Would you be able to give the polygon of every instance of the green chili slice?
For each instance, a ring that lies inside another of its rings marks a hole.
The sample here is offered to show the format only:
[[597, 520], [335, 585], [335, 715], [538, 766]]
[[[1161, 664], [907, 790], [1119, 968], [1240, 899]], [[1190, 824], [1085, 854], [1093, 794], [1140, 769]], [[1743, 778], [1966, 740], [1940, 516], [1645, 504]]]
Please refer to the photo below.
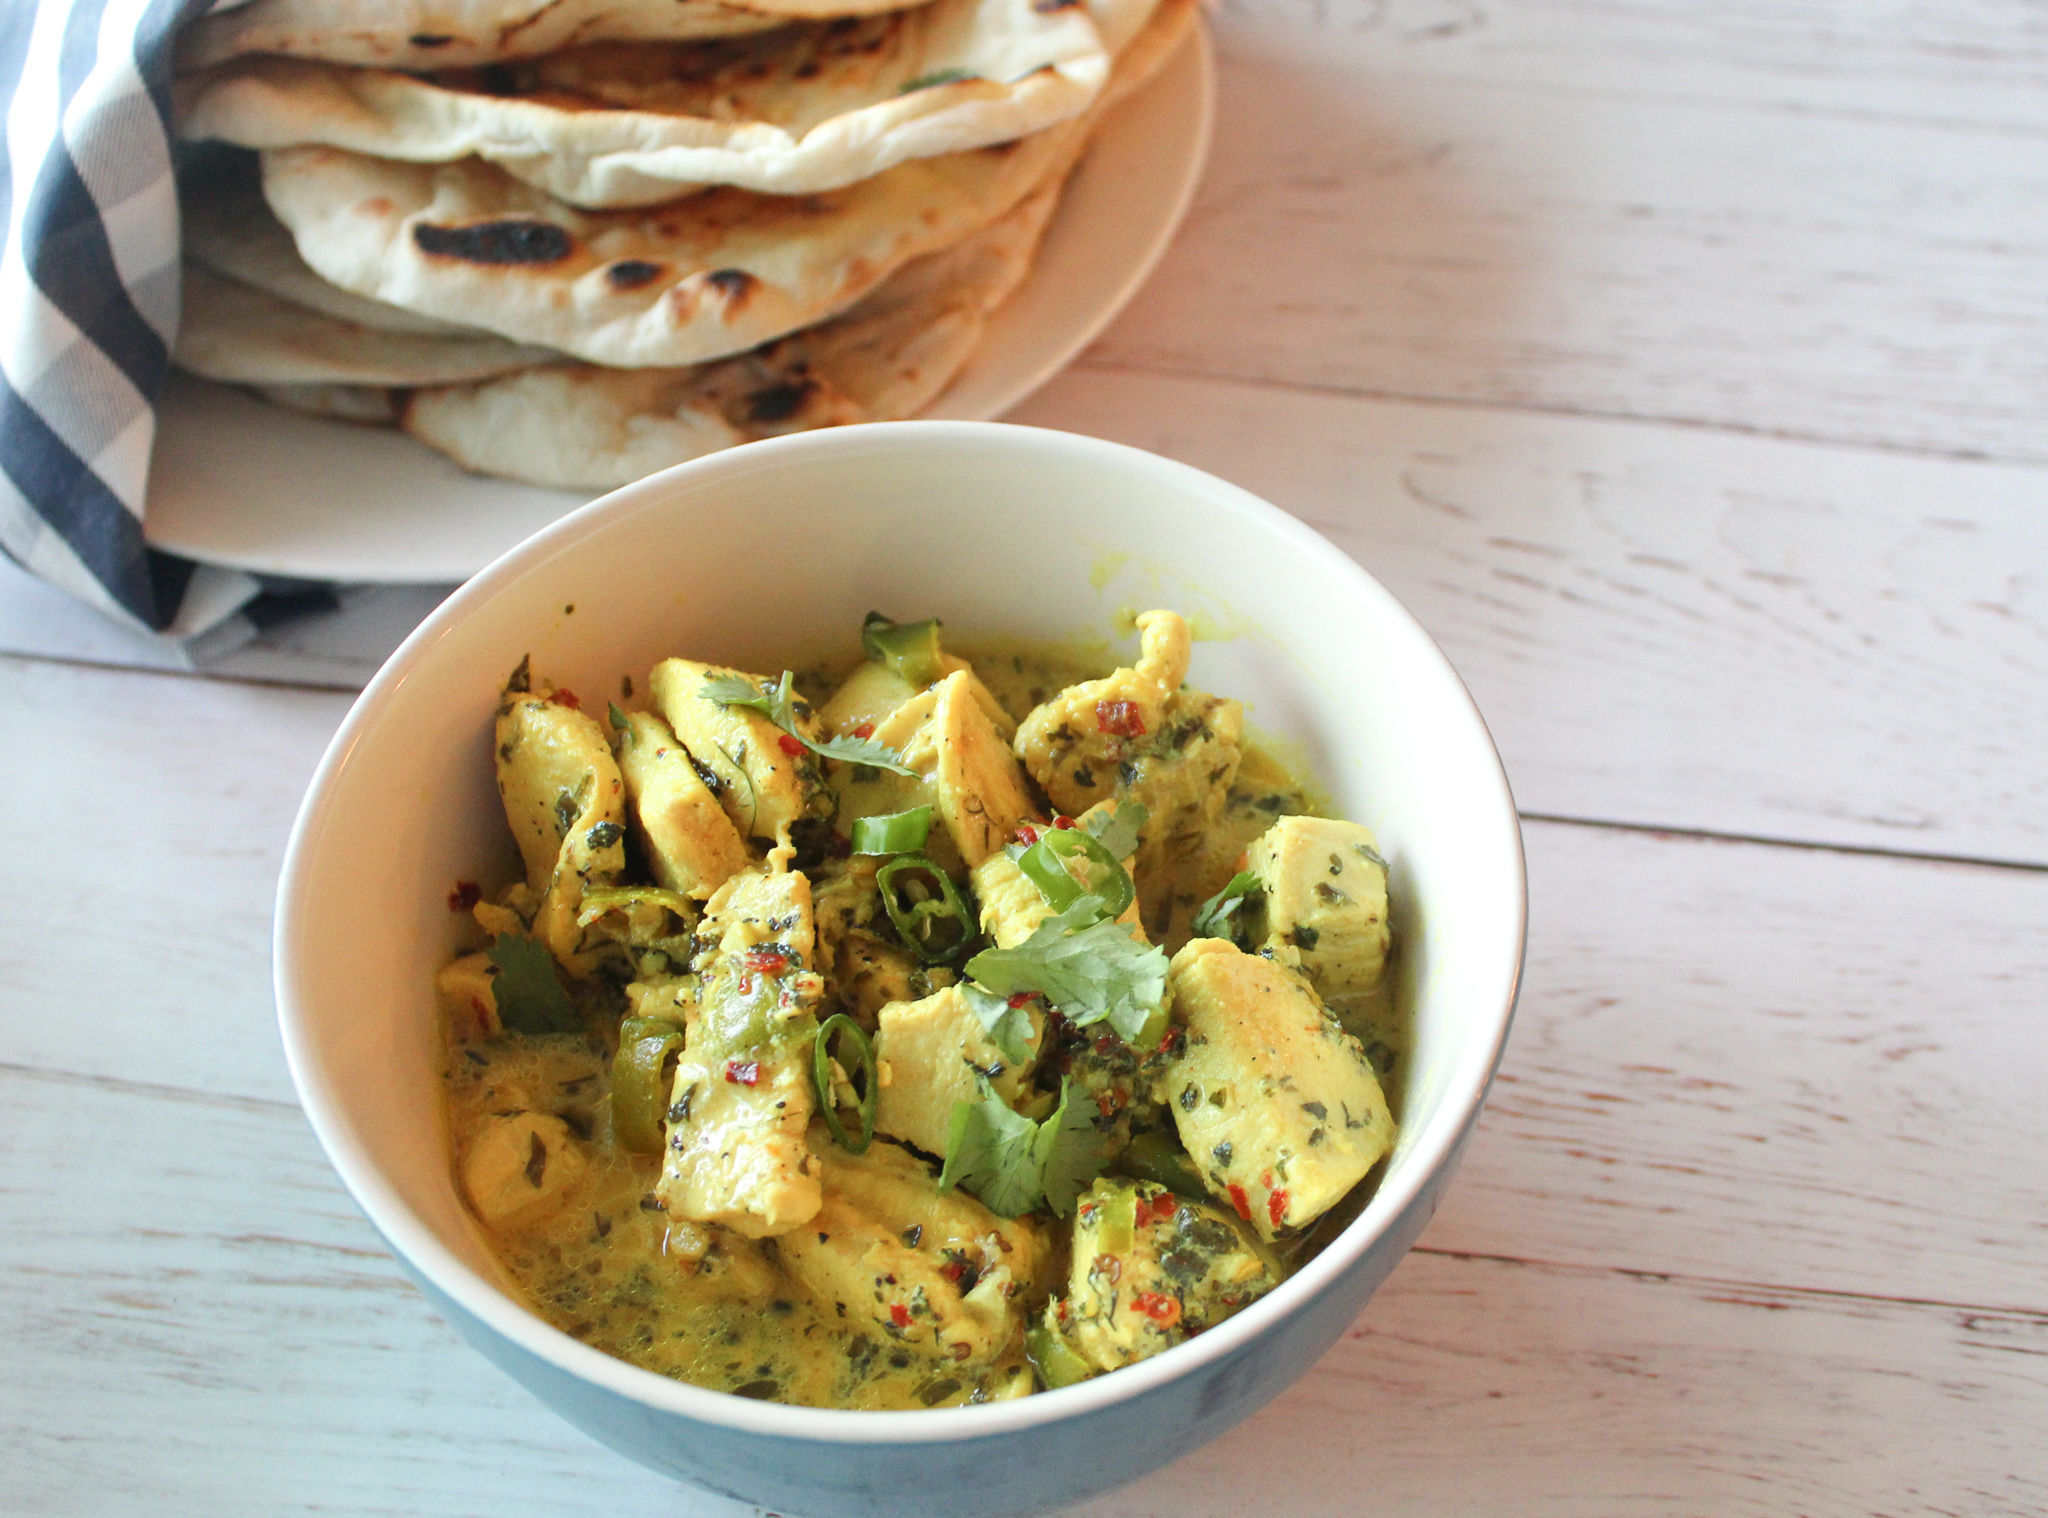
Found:
[[621, 1024], [619, 1044], [612, 1064], [610, 1097], [612, 1105], [614, 1133], [618, 1143], [628, 1150], [644, 1153], [660, 1152], [663, 1145], [662, 1123], [669, 1103], [668, 1058], [682, 1049], [684, 1033], [677, 1025], [658, 1018], [628, 1017]]
[[[1136, 893], [1130, 876], [1112, 852], [1089, 833], [1079, 828], [1049, 829], [1017, 858], [1020, 870], [1036, 885], [1054, 912], [1063, 912], [1084, 895], [1097, 896], [1103, 903], [1102, 919], [1115, 920], [1128, 909]], [[1086, 878], [1076, 877], [1067, 862], [1080, 859]]]
[[1134, 1135], [1118, 1159], [1118, 1168], [1125, 1174], [1163, 1186], [1183, 1197], [1207, 1200], [1208, 1189], [1189, 1156], [1180, 1144], [1160, 1129]]
[[869, 659], [884, 665], [912, 686], [922, 690], [943, 676], [937, 618], [900, 624], [872, 610], [865, 619], [862, 631], [862, 646]]
[[[820, 1027], [813, 1044], [811, 1070], [820, 1113], [836, 1143], [853, 1154], [863, 1154], [872, 1143], [879, 1090], [876, 1062], [871, 1041], [857, 1023], [844, 1014], [834, 1014]], [[849, 1133], [840, 1116], [833, 1094], [831, 1046], [835, 1038], [850, 1038], [855, 1042], [861, 1075], [857, 1107], [860, 1129], [857, 1136]]]
[[933, 810], [930, 805], [923, 805], [897, 813], [857, 818], [853, 821], [851, 831], [852, 852], [858, 855], [890, 855], [914, 853], [922, 850], [930, 832]]
[[876, 881], [885, 910], [905, 944], [925, 963], [942, 963], [957, 958], [977, 934], [974, 919], [947, 873], [921, 852], [895, 856], [877, 872]]
[[1050, 1327], [1042, 1325], [1030, 1330], [1026, 1335], [1025, 1348], [1026, 1355], [1038, 1377], [1050, 1391], [1073, 1385], [1090, 1378], [1094, 1372], [1088, 1362], [1066, 1344], [1063, 1338]]

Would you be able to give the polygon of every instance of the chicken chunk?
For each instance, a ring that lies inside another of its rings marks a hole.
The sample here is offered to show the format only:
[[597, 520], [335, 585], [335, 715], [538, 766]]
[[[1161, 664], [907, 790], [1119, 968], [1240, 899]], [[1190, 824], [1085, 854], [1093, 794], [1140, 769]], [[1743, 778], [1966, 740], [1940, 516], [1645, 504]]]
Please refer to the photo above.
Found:
[[[1000, 947], [1009, 949], [1025, 941], [1041, 924], [1056, 914], [1040, 889], [1004, 851], [998, 850], [973, 869], [971, 876], [973, 890], [980, 905], [979, 920], [982, 931]], [[1146, 941], [1136, 899], [1117, 920], [1131, 926], [1140, 942]]]
[[919, 1001], [897, 1001], [880, 1009], [875, 1049], [880, 1087], [875, 1128], [938, 1157], [945, 1155], [954, 1103], [979, 1101], [983, 1080], [1004, 1101], [1014, 1103], [1036, 1062], [1044, 1037], [1044, 1015], [1036, 1002], [1027, 1011], [1031, 1031], [1024, 1042], [1031, 1055], [1019, 1064], [1008, 1061], [969, 1006], [964, 989], [949, 986]]
[[854, 930], [846, 934], [839, 945], [833, 978], [841, 1010], [871, 1031], [876, 1027], [879, 1012], [891, 1002], [913, 1002], [931, 994], [934, 990], [952, 983], [954, 971], [922, 966], [916, 957], [899, 945], [870, 932]]
[[[822, 725], [834, 736], [855, 735], [862, 726], [878, 727], [921, 691], [885, 665], [869, 661], [855, 667], [819, 712]], [[941, 678], [963, 672], [968, 675], [975, 698], [1006, 744], [1014, 733], [1015, 723], [983, 684], [967, 660], [942, 653], [940, 660]]]
[[490, 1037], [501, 1031], [493, 982], [498, 971], [486, 953], [472, 953], [458, 958], [442, 968], [436, 975], [437, 993], [455, 1040], [466, 1041]]
[[1292, 815], [1278, 821], [1249, 848], [1249, 868], [1262, 882], [1264, 946], [1297, 949], [1301, 966], [1326, 1003], [1346, 1003], [1379, 987], [1390, 943], [1386, 869], [1370, 830], [1359, 823]]
[[538, 897], [531, 929], [573, 976], [589, 976], [604, 956], [600, 948], [589, 945], [576, 921], [586, 887], [614, 882], [625, 866], [623, 781], [600, 725], [567, 703], [532, 694], [524, 662], [506, 689], [495, 723], [496, 778], [504, 809], [524, 862], [529, 892]]
[[1243, 709], [1240, 702], [1182, 689], [1166, 701], [1163, 724], [1150, 740], [1135, 747], [1119, 771], [1116, 802], [1135, 801], [1146, 807], [1147, 816], [1131, 866], [1146, 921], [1163, 934], [1169, 889], [1194, 857], [1225, 804], [1241, 763]]
[[[723, 704], [703, 694], [708, 680], [735, 676], [760, 689], [774, 682], [723, 667], [673, 657], [655, 666], [648, 679], [651, 698], [741, 836], [786, 844], [795, 825], [829, 815], [831, 807], [816, 757], [753, 707]], [[806, 703], [793, 703], [798, 727], [815, 736], [819, 728]]]
[[730, 877], [748, 866], [750, 859], [742, 837], [665, 721], [649, 712], [624, 713], [626, 726], [618, 733], [618, 759], [636, 829], [651, 872], [661, 886], [703, 901]]
[[690, 1007], [685, 1047], [674, 1074], [658, 1196], [673, 1217], [720, 1224], [753, 1239], [781, 1234], [806, 1222], [819, 1207], [818, 1167], [805, 1135], [815, 1105], [808, 1061], [824, 982], [808, 966], [815, 947], [808, 883], [800, 873], [748, 872], [729, 880], [709, 901], [700, 937], [713, 943], [696, 961], [699, 993]]
[[1001, 1218], [961, 1191], [941, 1193], [929, 1167], [899, 1145], [878, 1139], [859, 1157], [840, 1149], [821, 1129], [814, 1135], [824, 1170], [822, 1205], [806, 1226], [779, 1238], [775, 1246], [786, 1270], [821, 1303], [830, 1304], [848, 1321], [873, 1327], [892, 1345], [937, 1360], [987, 1363], [1011, 1348], [1021, 1331], [1029, 1303], [1039, 1290], [1050, 1250], [1045, 1235], [1031, 1220]]
[[1019, 824], [1036, 814], [1019, 765], [977, 697], [973, 677], [965, 670], [952, 673], [933, 687], [934, 701], [930, 717], [903, 749], [904, 762], [929, 778], [936, 800], [936, 810], [964, 864], [970, 869], [1001, 849]]
[[1396, 1130], [1376, 1077], [1356, 1039], [1345, 1033], [1299, 974], [1270, 959], [1245, 954], [1223, 939], [1194, 939], [1173, 958], [1168, 981], [1186, 1039], [1168, 1074], [1169, 1106], [1183, 1143], [1213, 1191], [1267, 1239], [1304, 1227], [1341, 1199], [1392, 1146]]
[[1278, 1267], [1237, 1224], [1213, 1207], [1183, 1198], [1153, 1183], [1104, 1176], [1096, 1182], [1077, 1207], [1068, 1295], [1049, 1310], [1048, 1325], [1095, 1372], [1106, 1372], [1145, 1359], [1227, 1318], [1280, 1283]]
[[1141, 640], [1139, 660], [1100, 679], [1072, 685], [1030, 713], [1018, 727], [1014, 751], [1054, 804], [1065, 813], [1076, 815], [1116, 793], [1120, 768], [1142, 739], [1161, 730], [1167, 700], [1185, 681], [1191, 653], [1191, 636], [1184, 620], [1175, 612], [1154, 610], [1136, 618]]
[[471, 1141], [460, 1172], [465, 1196], [479, 1219], [492, 1229], [511, 1230], [528, 1226], [555, 1212], [588, 1165], [587, 1155], [563, 1118], [531, 1110], [485, 1117]]

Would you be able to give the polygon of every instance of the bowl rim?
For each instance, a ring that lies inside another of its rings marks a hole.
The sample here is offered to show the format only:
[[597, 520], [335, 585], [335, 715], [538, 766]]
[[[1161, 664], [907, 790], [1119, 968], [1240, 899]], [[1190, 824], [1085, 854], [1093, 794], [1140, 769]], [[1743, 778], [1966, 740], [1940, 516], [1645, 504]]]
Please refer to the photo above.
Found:
[[[1515, 803], [1493, 738], [1460, 675], [1406, 607], [1341, 549], [1306, 524], [1241, 487], [1186, 464], [1129, 445], [1020, 424], [927, 420], [867, 424], [791, 434], [681, 463], [579, 507], [504, 553], [456, 590], [408, 636], [358, 695], [319, 762], [291, 829], [280, 874], [273, 931], [273, 980], [285, 1058], [302, 1108], [329, 1162], [387, 1246], [449, 1302], [513, 1346], [565, 1374], [660, 1412], [744, 1434], [842, 1444], [930, 1444], [991, 1437], [1087, 1415], [1221, 1362], [1294, 1313], [1367, 1253], [1449, 1165], [1478, 1117], [1511, 1026], [1526, 959], [1528, 904], [1526, 861]], [[1516, 944], [1498, 1008], [1450, 1064], [1443, 1108], [1396, 1175], [1384, 1176], [1363, 1210], [1317, 1256], [1270, 1294], [1220, 1325], [1162, 1354], [1071, 1387], [976, 1406], [893, 1411], [816, 1408], [751, 1400], [677, 1381], [611, 1356], [558, 1330], [469, 1267], [414, 1213], [373, 1161], [315, 1053], [308, 1008], [294, 979], [315, 853], [341, 775], [392, 694], [428, 660], [444, 635], [503, 589], [596, 530], [659, 506], [680, 488], [696, 489], [817, 455], [846, 459], [890, 453], [991, 447], [1146, 473], [1244, 518], [1326, 564], [1409, 629], [1463, 702], [1489, 754], [1486, 793], [1468, 804], [1505, 834], [1514, 868], [1510, 886]]]

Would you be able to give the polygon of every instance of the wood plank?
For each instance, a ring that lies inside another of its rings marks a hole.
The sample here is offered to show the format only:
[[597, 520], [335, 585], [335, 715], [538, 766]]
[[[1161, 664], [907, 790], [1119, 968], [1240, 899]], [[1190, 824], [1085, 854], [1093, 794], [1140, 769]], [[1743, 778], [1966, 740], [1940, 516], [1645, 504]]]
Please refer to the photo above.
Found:
[[2037, 1076], [2048, 1064], [2048, 1022], [2039, 1015], [2048, 974], [2048, 874], [1537, 824], [1528, 827], [1532, 913], [1526, 987], [1510, 1046], [1465, 1172], [1434, 1221], [1432, 1243], [1465, 1252], [1980, 1305], [2048, 1310], [2048, 1170], [2017, 1157], [2048, 1153], [2048, 1119]]
[[[436, 1322], [342, 1195], [294, 1112], [277, 1105], [0, 1070], [0, 1162], [9, 1178], [0, 1237], [0, 1327], [11, 1349], [0, 1397], [12, 1505], [53, 1518], [123, 1508], [178, 1518], [232, 1512], [596, 1514], [635, 1508], [736, 1516], [747, 1509], [672, 1489], [557, 1422]], [[1171, 1469], [1081, 1511], [1126, 1517], [1238, 1513], [1275, 1504], [1310, 1518], [1356, 1514], [1366, 1493], [1381, 1513], [2040, 1513], [2048, 1510], [2048, 1460], [2035, 1433], [2048, 1410], [2048, 1316], [1751, 1288], [1717, 1281], [1419, 1253], [1403, 1265], [1344, 1343], [1265, 1414]], [[147, 1133], [157, 1163], [146, 1180], [122, 1167], [127, 1133]]]
[[292, 1098], [274, 1027], [269, 948], [272, 903], [284, 846], [302, 794], [350, 699], [345, 695], [0, 657], [0, 771], [16, 779], [0, 797], [0, 835], [36, 852], [37, 865], [21, 869], [11, 930], [0, 937], [0, 979], [11, 989], [0, 1014], [0, 1060], [286, 1101]]
[[1926, 459], [1656, 426], [1359, 399], [1213, 381], [1077, 370], [1025, 405], [1016, 420], [1110, 437], [1209, 469], [1270, 499], [1333, 538], [1407, 603], [1461, 668], [1500, 744], [1521, 806], [1533, 813], [2036, 863], [2048, 860], [2048, 706], [2048, 470]]
[[[1911, 51], [1917, 77], [1945, 72], [1953, 86], [1929, 97], [1933, 121], [1870, 111], [1897, 65], [1881, 64], [1833, 107], [1811, 108], [1800, 84], [1815, 22], [1787, 8], [1767, 27], [1729, 20], [1718, 44], [1749, 89], [1697, 93], [1698, 64], [1675, 69], [1685, 25], [1667, 21], [1656, 46], [1635, 45], [1644, 7], [1555, 7], [1544, 27], [1551, 59], [1571, 44], [1579, 61], [1555, 73], [1542, 55], [1509, 67], [1514, 44], [1481, 28], [1439, 68], [1419, 11], [1452, 28], [1491, 7], [1441, 0], [1372, 25], [1366, 5], [1302, 1], [1225, 19], [1217, 147], [1193, 213], [1158, 273], [1094, 351], [1095, 362], [1343, 390], [1693, 423], [1760, 433], [2006, 459], [2048, 459], [2048, 256], [2038, 230], [2048, 171], [2033, 27], [2016, 9], [1972, 13], [1991, 45], [1968, 50], [1934, 38]], [[1950, 119], [1951, 106], [1978, 78], [1989, 84], [1993, 123]], [[2018, 38], [2017, 58], [1996, 57], [2006, 36]], [[1388, 26], [1425, 34], [1407, 45]]]
[[1678, 0], [1254, 0], [1223, 0], [1219, 21], [1227, 42], [1272, 50], [1315, 50], [1371, 77], [1393, 72], [1540, 87], [1555, 93], [1671, 96], [1800, 112], [2037, 131], [2048, 125], [2048, 98], [2039, 87], [2048, 63], [2048, 40], [2027, 0], [1950, 0], [1937, 7], [1872, 7], [1849, 22], [1832, 9], [1773, 0], [1729, 0], [1706, 8]]

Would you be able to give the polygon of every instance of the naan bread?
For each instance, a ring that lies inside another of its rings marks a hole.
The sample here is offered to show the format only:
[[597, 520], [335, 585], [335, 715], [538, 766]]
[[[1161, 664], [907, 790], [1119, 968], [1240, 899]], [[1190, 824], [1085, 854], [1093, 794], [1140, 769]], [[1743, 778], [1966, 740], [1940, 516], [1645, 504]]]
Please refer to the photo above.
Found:
[[264, 200], [254, 155], [219, 153], [181, 169], [179, 179], [183, 250], [188, 261], [287, 302], [359, 326], [387, 332], [450, 336], [484, 336], [478, 329], [445, 322], [362, 297], [329, 283], [306, 265], [291, 237]]
[[257, 0], [250, 4], [194, 22], [181, 39], [179, 64], [184, 68], [202, 67], [246, 54], [269, 54], [319, 59], [350, 65], [418, 70], [475, 65], [539, 56], [592, 42], [679, 40], [737, 35], [809, 20], [873, 14], [901, 8], [901, 0], [747, 0], [742, 4], [710, 0]]
[[256, 384], [333, 384], [394, 386], [442, 384], [489, 377], [562, 360], [560, 355], [541, 348], [520, 346], [489, 335], [453, 336], [390, 332], [361, 326], [309, 310], [219, 275], [188, 261], [183, 269], [183, 310], [174, 361], [186, 371], [219, 381]]
[[1013, 210], [951, 250], [914, 261], [850, 312], [739, 358], [683, 369], [624, 371], [585, 366], [535, 370], [484, 383], [416, 391], [400, 405], [406, 429], [471, 470], [547, 485], [606, 489], [739, 442], [824, 426], [907, 418], [931, 402], [957, 374], [980, 340], [986, 319], [1024, 279], [1059, 192], [1056, 183], [1034, 192]]
[[1118, 59], [1111, 85], [1083, 115], [1013, 143], [909, 162], [824, 196], [777, 197], [721, 187], [677, 203], [635, 211], [581, 212], [475, 159], [435, 166], [394, 163], [327, 148], [281, 149], [263, 154], [265, 196], [310, 266], [330, 282], [374, 300], [617, 367], [678, 366], [745, 351], [845, 310], [910, 260], [951, 245], [1000, 216], [1070, 165], [1102, 111], [1162, 63], [1192, 21], [1193, 0], [1168, 0]]
[[259, 396], [280, 406], [324, 419], [376, 426], [394, 426], [400, 418], [400, 402], [406, 391], [331, 384], [303, 385], [262, 385], [251, 387]]
[[427, 76], [273, 57], [245, 58], [179, 82], [180, 134], [261, 149], [322, 144], [385, 159], [444, 163], [474, 154], [576, 206], [613, 208], [666, 202], [701, 185], [724, 184], [772, 194], [816, 194], [866, 179], [904, 161], [1010, 141], [1077, 115], [1091, 104], [1110, 76], [1111, 38], [1121, 47], [1141, 26], [1153, 0], [1092, 0], [1047, 8], [1043, 0], [934, 0], [918, 9], [862, 19], [808, 24], [723, 42], [594, 45], [515, 66], [443, 70]]

